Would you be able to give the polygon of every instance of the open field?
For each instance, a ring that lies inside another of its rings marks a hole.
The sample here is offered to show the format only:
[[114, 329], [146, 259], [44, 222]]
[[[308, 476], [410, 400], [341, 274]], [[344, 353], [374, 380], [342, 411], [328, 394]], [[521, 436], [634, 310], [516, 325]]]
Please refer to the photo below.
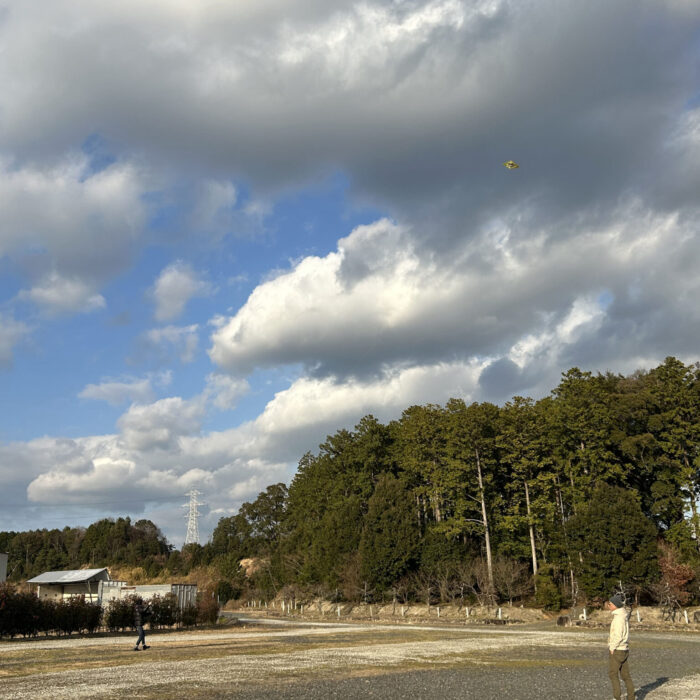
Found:
[[[606, 674], [606, 635], [602, 631], [577, 629], [558, 630], [548, 623], [516, 628], [490, 628], [294, 623], [279, 622], [275, 624], [226, 627], [214, 630], [150, 634], [151, 650], [137, 653], [132, 651], [133, 636], [0, 642], [0, 696], [4, 700], [30, 698], [194, 698], [240, 698], [248, 700], [267, 698], [377, 698], [418, 700], [432, 698], [536, 700], [573, 698], [610, 700], [611, 695]], [[696, 700], [700, 695], [700, 634], [638, 632], [634, 637], [631, 666], [639, 697], [651, 700]]]

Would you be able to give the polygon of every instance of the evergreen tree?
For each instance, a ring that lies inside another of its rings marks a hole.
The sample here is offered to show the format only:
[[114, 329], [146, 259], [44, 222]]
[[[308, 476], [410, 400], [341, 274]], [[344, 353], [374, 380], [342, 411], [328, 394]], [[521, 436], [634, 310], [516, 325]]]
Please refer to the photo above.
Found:
[[603, 597], [609, 594], [619, 582], [640, 588], [658, 578], [658, 554], [656, 542], [656, 527], [643, 513], [634, 492], [600, 482], [592, 493], [590, 501], [580, 507], [579, 511], [569, 522], [569, 534], [572, 559], [580, 584], [589, 597]]
[[370, 499], [360, 541], [361, 575], [373, 588], [384, 590], [408, 571], [414, 562], [420, 533], [416, 516], [416, 509], [410, 493], [400, 481], [389, 474], [384, 474], [379, 480], [373, 495]]

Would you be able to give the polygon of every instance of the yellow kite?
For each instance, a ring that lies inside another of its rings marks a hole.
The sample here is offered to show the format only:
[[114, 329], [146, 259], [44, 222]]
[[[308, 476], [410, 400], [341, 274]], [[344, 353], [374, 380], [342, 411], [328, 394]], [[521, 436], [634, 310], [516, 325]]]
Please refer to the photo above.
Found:
[[514, 169], [519, 168], [518, 164], [511, 160], [508, 161], [503, 163], [506, 168], [510, 169]]

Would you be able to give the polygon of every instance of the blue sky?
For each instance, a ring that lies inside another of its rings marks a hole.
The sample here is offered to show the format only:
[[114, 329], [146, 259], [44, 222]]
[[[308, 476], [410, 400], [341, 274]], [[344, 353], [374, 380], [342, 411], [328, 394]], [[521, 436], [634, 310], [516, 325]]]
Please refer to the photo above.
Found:
[[[140, 2], [8, 1], [0, 18], [0, 128], [0, 530], [85, 524], [106, 516], [151, 517], [178, 546], [186, 533], [181, 503], [190, 487], [204, 493], [202, 535], [269, 484], [289, 480], [301, 455], [340, 427], [353, 427], [367, 412], [389, 421], [412, 403], [443, 402], [452, 396], [501, 402], [516, 394], [545, 395], [568, 367], [623, 372], [652, 366], [668, 355], [698, 361], [700, 122], [698, 58], [700, 6], [687, 0], [530, 0], [396, 0], [233, 3]], [[502, 167], [511, 158], [521, 164], [517, 171]]]

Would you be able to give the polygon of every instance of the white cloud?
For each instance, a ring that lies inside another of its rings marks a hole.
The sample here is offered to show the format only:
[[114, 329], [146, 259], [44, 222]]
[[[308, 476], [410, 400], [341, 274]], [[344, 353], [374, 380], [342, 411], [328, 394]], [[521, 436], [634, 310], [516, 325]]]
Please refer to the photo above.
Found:
[[223, 410], [230, 410], [234, 408], [239, 399], [249, 391], [250, 387], [246, 380], [234, 378], [224, 374], [211, 373], [206, 378], [206, 387], [203, 394], [204, 398], [209, 401], [217, 408]]
[[30, 501], [41, 502], [51, 501], [60, 493], [60, 499], [64, 502], [80, 502], [91, 497], [104, 498], [106, 494], [114, 495], [124, 488], [125, 484], [129, 484], [135, 476], [136, 466], [133, 461], [122, 459], [114, 459], [107, 457], [100, 457], [92, 460], [89, 470], [80, 473], [68, 472], [59, 469], [55, 469], [40, 475], [27, 486], [27, 495]]
[[172, 320], [181, 315], [187, 303], [192, 297], [207, 295], [210, 291], [210, 285], [197, 277], [191, 266], [181, 261], [176, 261], [164, 269], [160, 274], [154, 285], [152, 292], [156, 304], [155, 317], [157, 321], [167, 321]]
[[91, 172], [88, 158], [81, 154], [73, 154], [45, 166], [15, 164], [0, 160], [0, 255], [9, 255], [19, 259], [28, 251], [32, 252], [33, 265], [27, 272], [39, 276], [39, 284], [29, 293], [30, 297], [53, 308], [61, 307], [56, 298], [60, 287], [70, 296], [72, 303], [81, 308], [99, 305], [94, 289], [96, 285], [118, 272], [130, 261], [133, 243], [145, 221], [145, 207], [140, 197], [150, 178], [134, 164], [127, 161], [118, 162], [98, 172]]
[[518, 341], [510, 350], [507, 356], [523, 370], [533, 359], [545, 354], [552, 363], [556, 363], [564, 345], [575, 343], [583, 333], [596, 334], [605, 315], [604, 310], [596, 300], [588, 298], [578, 298], [574, 302], [570, 310], [562, 320], [538, 334], [529, 334]]
[[[698, 232], [691, 221], [680, 220], [676, 214], [657, 214], [634, 200], [622, 203], [606, 223], [585, 219], [559, 224], [569, 229], [564, 239], [557, 228], [544, 228], [535, 236], [522, 235], [518, 221], [505, 214], [498, 223], [485, 222], [480, 234], [454, 248], [451, 260], [438, 263], [431, 251], [417, 248], [418, 233], [384, 220], [356, 229], [327, 257], [306, 257], [288, 271], [258, 286], [232, 319], [215, 321], [210, 354], [213, 361], [226, 370], [243, 374], [258, 366], [303, 363], [316, 375], [375, 373], [396, 363], [423, 365], [454, 356], [469, 360], [497, 356], [544, 333], [539, 343], [550, 345], [555, 338], [559, 347], [576, 346], [579, 327], [603, 333], [613, 331], [604, 323], [607, 313], [594, 302], [606, 290], [615, 301], [624, 298], [630, 288], [641, 285], [654, 300], [652, 306], [694, 296], [699, 290], [696, 276], [674, 274], [674, 266], [699, 260]], [[664, 338], [660, 330], [667, 318], [640, 315], [635, 331], [638, 343], [649, 337]], [[587, 348], [592, 360], [604, 344]]]
[[178, 441], [181, 436], [198, 432], [204, 412], [204, 404], [198, 400], [186, 401], [179, 397], [169, 397], [147, 405], [133, 404], [118, 421], [126, 447], [138, 450], [157, 449], [170, 450], [177, 449]]
[[160, 386], [167, 386], [171, 380], [171, 372], [167, 371], [151, 375], [143, 379], [105, 380], [98, 384], [89, 384], [78, 394], [80, 398], [105, 401], [116, 406], [126, 402], [147, 403], [153, 399], [153, 384]]
[[478, 379], [485, 362], [476, 360], [471, 362], [442, 362], [431, 365], [389, 369], [376, 378], [361, 380], [351, 378], [345, 381], [330, 377], [324, 378], [301, 377], [287, 389], [277, 394], [254, 423], [255, 431], [265, 439], [282, 443], [288, 439], [290, 434], [300, 433], [302, 442], [311, 440], [310, 434], [322, 438], [323, 429], [332, 432], [342, 426], [352, 426], [363, 416], [370, 413], [383, 420], [395, 418], [408, 406], [417, 403], [444, 402], [450, 397], [473, 398], [478, 387]]
[[74, 312], [89, 312], [106, 307], [106, 303], [104, 297], [93, 290], [90, 285], [77, 278], [70, 279], [62, 277], [54, 272], [31, 289], [19, 291], [18, 299], [32, 301], [48, 314], [53, 315]]
[[142, 380], [135, 380], [128, 382], [104, 382], [98, 385], [94, 384], [88, 384], [79, 394], [80, 399], [81, 398], [105, 401], [113, 405], [118, 405], [127, 401], [146, 402], [152, 398], [152, 389], [150, 379], [144, 379]]

